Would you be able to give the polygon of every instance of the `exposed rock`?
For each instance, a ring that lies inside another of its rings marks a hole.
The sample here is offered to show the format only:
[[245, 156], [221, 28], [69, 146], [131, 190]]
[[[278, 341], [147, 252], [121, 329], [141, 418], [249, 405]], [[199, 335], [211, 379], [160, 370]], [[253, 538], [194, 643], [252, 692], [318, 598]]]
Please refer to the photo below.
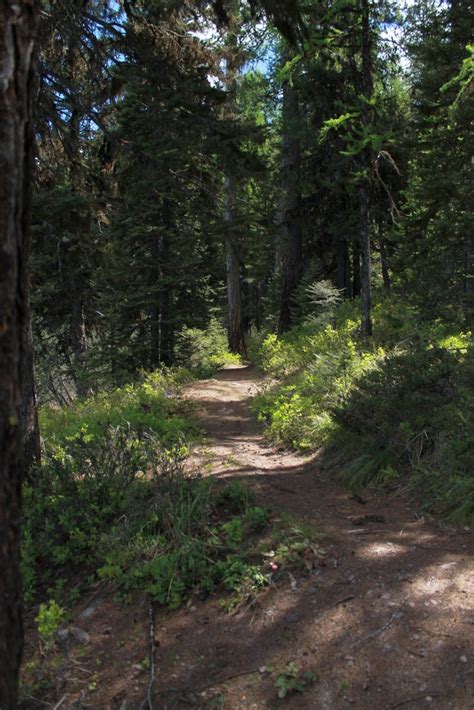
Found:
[[76, 645], [84, 645], [90, 643], [90, 637], [88, 633], [79, 627], [71, 626], [63, 629], [59, 629], [56, 633], [57, 641], [65, 648], [69, 648]]

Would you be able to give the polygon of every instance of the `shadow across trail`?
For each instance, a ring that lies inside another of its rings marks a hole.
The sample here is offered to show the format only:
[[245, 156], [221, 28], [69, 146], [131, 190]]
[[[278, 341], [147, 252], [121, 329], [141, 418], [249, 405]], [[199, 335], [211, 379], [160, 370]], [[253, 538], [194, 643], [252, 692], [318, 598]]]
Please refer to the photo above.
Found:
[[[316, 674], [317, 680], [303, 691], [285, 699], [286, 708], [363, 708], [379, 710], [402, 708], [474, 708], [474, 608], [473, 541], [471, 531], [424, 520], [403, 498], [371, 493], [355, 500], [318, 457], [304, 457], [271, 448], [248, 405], [263, 382], [252, 367], [225, 369], [215, 379], [190, 385], [185, 396], [196, 403], [206, 440], [193, 457], [191, 465], [220, 479], [243, 480], [255, 490], [259, 504], [271, 506], [275, 515], [285, 513], [312, 526], [323, 534], [325, 555], [320, 565], [296, 578], [285, 577], [259, 595], [256, 605], [232, 615], [223, 610], [216, 596], [197, 602], [182, 612], [157, 612], [156, 623], [161, 642], [157, 653], [156, 708], [216, 707], [235, 708], [278, 708], [275, 677], [290, 662]], [[359, 518], [366, 518], [364, 526], [353, 523]]]

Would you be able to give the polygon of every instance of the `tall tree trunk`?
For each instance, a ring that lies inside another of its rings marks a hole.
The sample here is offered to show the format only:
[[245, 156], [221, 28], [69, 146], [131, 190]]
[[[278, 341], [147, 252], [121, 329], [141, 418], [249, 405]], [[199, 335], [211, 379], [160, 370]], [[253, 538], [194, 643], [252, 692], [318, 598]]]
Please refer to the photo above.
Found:
[[237, 187], [235, 178], [228, 176], [225, 180], [224, 188], [225, 194], [225, 206], [224, 219], [227, 232], [225, 245], [226, 249], [227, 299], [228, 317], [227, 321], [228, 329], [228, 339], [229, 351], [246, 357], [246, 347], [245, 342], [242, 309], [242, 298], [240, 261], [237, 252], [235, 242], [236, 237], [233, 228], [235, 221], [234, 215]]
[[[290, 328], [292, 324], [292, 315], [291, 308], [296, 289], [300, 281], [302, 269], [302, 224], [300, 208], [301, 204], [301, 150], [299, 134], [299, 105], [297, 92], [288, 79], [283, 85], [282, 126], [282, 151], [281, 166], [282, 188], [281, 231], [281, 270], [282, 280], [279, 321], [278, 329], [281, 334]], [[287, 49], [283, 55], [283, 64], [290, 60], [290, 54]]]
[[[78, 396], [87, 396], [91, 391], [87, 381], [84, 363], [87, 349], [87, 332], [85, 314], [85, 281], [81, 272], [82, 264], [77, 261], [76, 254], [70, 254], [67, 263], [67, 269], [71, 292], [70, 337], [71, 349], [74, 356], [74, 365], [72, 375]], [[76, 77], [81, 59], [81, 55], [77, 37], [72, 37], [67, 55], [68, 77], [71, 88], [67, 98], [70, 116], [68, 123], [68, 134], [65, 143], [65, 147], [69, 163], [69, 178], [71, 186], [73, 192], [80, 193], [83, 181], [82, 176], [80, 130], [82, 112], [74, 90]], [[73, 14], [78, 16], [84, 4], [83, 0], [73, 0]]]
[[474, 320], [474, 237], [472, 233], [470, 233], [466, 236], [465, 245], [465, 267], [463, 283], [464, 301], [464, 312], [466, 320], [469, 325], [472, 325]]
[[[36, 390], [34, 375], [34, 353], [29, 301], [28, 297], [29, 283], [27, 273], [22, 276], [27, 280], [26, 305], [26, 318], [23, 324], [23, 373], [21, 403], [21, 414], [23, 433], [23, 446], [25, 461], [25, 469], [26, 475], [41, 463], [41, 455], [40, 436], [38, 418]], [[28, 259], [24, 259], [24, 267], [26, 268]]]
[[154, 291], [149, 309], [150, 322], [149, 341], [149, 364], [151, 369], [158, 368], [161, 357], [161, 327], [160, 298], [159, 298], [161, 279], [161, 235], [156, 232], [151, 232], [150, 237], [150, 248], [153, 266], [153, 273], [157, 283], [157, 287]]
[[161, 339], [160, 346], [160, 361], [166, 365], [171, 365], [174, 358], [174, 332], [172, 306], [172, 290], [170, 284], [170, 278], [166, 278], [170, 260], [171, 248], [170, 230], [172, 229], [172, 219], [170, 209], [170, 205], [165, 205], [164, 219], [165, 227], [162, 243], [162, 262], [163, 266], [161, 275], [162, 281], [160, 291], [160, 323], [161, 327], [160, 332]]
[[381, 263], [382, 275], [384, 286], [387, 291], [391, 291], [391, 279], [390, 275], [388, 259], [386, 247], [383, 237], [381, 237], [379, 242], [380, 246], [380, 253]]
[[2, 0], [0, 4], [0, 364], [0, 571], [0, 707], [4, 710], [14, 710], [17, 706], [17, 683], [22, 650], [22, 625], [20, 560], [21, 487], [25, 464], [21, 403], [25, 379], [25, 337], [28, 327], [28, 289], [26, 260], [28, 254], [31, 193], [31, 169], [33, 148], [32, 111], [35, 84], [33, 67], [34, 45], [39, 8], [38, 3]]
[[90, 389], [87, 383], [84, 368], [84, 359], [87, 349], [87, 340], [85, 318], [83, 296], [84, 291], [80, 274], [75, 274], [71, 271], [69, 282], [71, 289], [71, 310], [70, 333], [70, 339], [72, 351], [74, 355], [74, 370], [73, 374], [76, 391], [78, 396], [85, 396], [90, 393]]
[[[233, 164], [228, 164], [224, 181], [224, 210], [226, 269], [227, 301], [227, 321], [228, 345], [230, 352], [246, 356], [246, 348], [244, 332], [241, 274], [241, 264], [237, 248], [238, 233], [236, 227], [236, 214], [237, 180]], [[235, 94], [237, 77], [243, 62], [238, 45], [238, 3], [233, 1], [227, 40], [229, 48], [226, 63], [226, 86], [228, 93], [228, 97], [224, 112], [225, 116], [230, 120], [237, 121], [237, 112]]]
[[151, 234], [151, 249], [154, 277], [156, 281], [156, 288], [154, 292], [154, 299], [150, 307], [150, 366], [155, 369], [160, 363], [171, 365], [174, 358], [174, 331], [172, 307], [172, 293], [167, 276], [170, 270], [171, 244], [171, 236], [175, 228], [172, 206], [170, 201], [166, 196], [163, 201], [160, 220], [161, 224], [160, 232]]
[[361, 263], [360, 255], [361, 257], [360, 242], [359, 235], [353, 239], [352, 250], [352, 297], [354, 298], [358, 297], [361, 293]]
[[[362, 176], [359, 185], [360, 222], [361, 277], [361, 331], [364, 336], [371, 336], [372, 332], [371, 311], [371, 270], [370, 221], [369, 209], [370, 205], [370, 185], [369, 174], [371, 159], [370, 147], [365, 147], [359, 157]], [[361, 19], [362, 79], [363, 99], [361, 115], [364, 132], [368, 134], [370, 127], [370, 111], [369, 104], [373, 91], [372, 66], [372, 52], [370, 32], [370, 17], [369, 0], [361, 0]]]

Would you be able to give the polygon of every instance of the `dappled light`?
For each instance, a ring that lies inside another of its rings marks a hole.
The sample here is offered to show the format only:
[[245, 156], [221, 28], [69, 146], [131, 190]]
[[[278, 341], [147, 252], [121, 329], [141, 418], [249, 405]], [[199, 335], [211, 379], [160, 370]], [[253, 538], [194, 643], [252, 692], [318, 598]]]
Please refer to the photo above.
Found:
[[407, 553], [407, 547], [397, 544], [389, 542], [384, 543], [374, 543], [367, 545], [358, 551], [356, 554], [362, 558], [367, 558], [389, 556], [398, 556]]
[[472, 224], [473, 4], [471, 0], [294, 0], [7, 0], [0, 8], [0, 710], [349, 710], [466, 710], [474, 707], [474, 245]]

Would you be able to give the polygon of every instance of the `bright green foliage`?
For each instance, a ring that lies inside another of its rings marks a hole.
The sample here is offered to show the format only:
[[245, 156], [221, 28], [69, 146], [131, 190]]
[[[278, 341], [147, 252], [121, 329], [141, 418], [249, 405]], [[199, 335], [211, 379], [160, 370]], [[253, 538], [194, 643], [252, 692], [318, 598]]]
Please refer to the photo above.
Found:
[[[196, 428], [191, 422], [177, 415], [169, 394], [187, 374], [162, 372], [145, 376], [142, 383], [78, 402], [67, 411], [47, 409], [44, 429], [48, 435], [41, 469], [36, 472], [33, 486], [25, 486], [25, 511], [23, 557], [23, 571], [26, 599], [31, 600], [46, 591], [51, 598], [63, 597], [68, 577], [81, 569], [85, 581], [98, 577], [112, 582], [125, 602], [137, 591], [146, 591], [155, 602], [176, 609], [193, 593], [206, 594], [219, 587], [234, 594], [227, 606], [232, 607], [269, 582], [271, 573], [265, 552], [271, 541], [256, 552], [255, 540], [269, 528], [269, 511], [256, 505], [254, 493], [242, 483], [234, 482], [214, 492], [211, 480], [185, 476], [181, 463], [186, 450], [184, 435], [195, 436]], [[277, 565], [301, 565], [303, 548], [288, 541], [288, 546], [279, 548]], [[40, 614], [46, 635], [56, 624], [57, 606], [54, 602]]]
[[423, 322], [416, 307], [396, 299], [385, 299], [374, 307], [374, 340], [371, 344], [358, 338], [356, 323], [349, 318], [347, 305], [341, 306], [336, 322], [317, 332], [310, 326], [296, 328], [280, 339], [269, 334], [261, 346], [260, 361], [265, 370], [279, 379], [278, 384], [257, 398], [255, 404], [261, 419], [267, 422], [269, 435], [276, 441], [298, 449], [315, 450], [324, 446], [327, 453], [334, 446], [344, 457], [343, 474], [353, 488], [369, 485], [406, 484], [424, 498], [427, 508], [460, 520], [472, 519], [474, 512], [473, 484], [474, 418], [474, 398], [472, 391], [474, 364], [471, 334], [439, 320], [431, 323]]
[[67, 407], [44, 406], [40, 411], [40, 428], [47, 446], [57, 451], [69, 442], [80, 440], [86, 443], [98, 441], [110, 427], [126, 427], [139, 434], [152, 429], [165, 447], [170, 447], [180, 442], [183, 438], [194, 439], [197, 433], [196, 425], [189, 420], [187, 406], [171, 396], [176, 393], [178, 387], [191, 379], [189, 371], [182, 369], [162, 369], [155, 372], [144, 374], [139, 383], [127, 385], [83, 399], [79, 399]]
[[30, 599], [47, 586], [60, 587], [64, 576], [85, 565], [90, 565], [92, 574], [96, 570], [102, 535], [121, 515], [127, 514], [130, 506], [140, 508], [145, 489], [144, 482], [149, 474], [159, 468], [166, 475], [171, 461], [184, 455], [190, 442], [196, 439], [199, 433], [198, 425], [191, 420], [189, 407], [172, 396], [190, 376], [188, 370], [162, 370], [142, 376], [142, 382], [76, 401], [68, 407], [43, 407], [40, 414], [44, 450], [41, 466], [24, 488], [23, 575], [26, 598]]
[[269, 421], [269, 431], [277, 442], [290, 444], [296, 448], [307, 449], [318, 447], [326, 443], [334, 432], [335, 427], [331, 414], [332, 409], [347, 398], [356, 378], [374, 366], [378, 353], [357, 342], [357, 322], [348, 319], [339, 328], [329, 325], [320, 332], [311, 326], [296, 328], [279, 340], [273, 335], [268, 336], [262, 346], [262, 364], [267, 371], [283, 379], [282, 385], [257, 398], [256, 404], [261, 419]]
[[193, 592], [205, 594], [220, 586], [229, 591], [241, 593], [243, 588], [261, 586], [268, 583], [268, 578], [261, 566], [253, 564], [245, 552], [245, 545], [256, 529], [262, 530], [268, 524], [268, 513], [260, 508], [243, 509], [236, 518], [221, 506], [225, 490], [216, 495], [209, 479], [186, 478], [177, 467], [170, 477], [155, 476], [141, 512], [128, 517], [127, 524], [118, 521], [112, 532], [104, 537], [105, 562], [98, 570], [100, 578], [114, 581], [126, 601], [136, 589], [145, 589], [155, 601], [171, 608], [178, 608]]
[[40, 604], [39, 610], [36, 619], [39, 636], [46, 652], [51, 647], [54, 642], [54, 635], [64, 621], [66, 614], [65, 610], [61, 607], [53, 600], [48, 603]]
[[282, 699], [286, 697], [289, 693], [296, 692], [304, 692], [307, 686], [314, 682], [316, 679], [316, 675], [310, 671], [302, 671], [294, 662], [290, 662], [282, 672], [278, 676], [275, 684], [278, 691], [278, 697]]
[[230, 364], [241, 364], [241, 357], [228, 352], [228, 348], [226, 331], [217, 320], [212, 319], [205, 330], [194, 328], [183, 328], [177, 339], [176, 348], [176, 361], [188, 368], [200, 376], [210, 376], [218, 369]]
[[24, 485], [23, 578], [26, 598], [30, 600], [46, 587], [57, 587], [63, 577], [85, 566], [93, 573], [97, 563], [102, 535], [117, 518], [127, 513], [131, 505], [138, 506], [143, 494], [142, 481], [148, 468], [158, 467], [160, 441], [150, 430], [139, 435], [131, 430], [117, 427], [108, 430], [98, 439], [86, 442], [80, 437], [66, 443], [58, 450], [47, 450], [44, 454], [41, 468], [37, 471], [33, 485]]

